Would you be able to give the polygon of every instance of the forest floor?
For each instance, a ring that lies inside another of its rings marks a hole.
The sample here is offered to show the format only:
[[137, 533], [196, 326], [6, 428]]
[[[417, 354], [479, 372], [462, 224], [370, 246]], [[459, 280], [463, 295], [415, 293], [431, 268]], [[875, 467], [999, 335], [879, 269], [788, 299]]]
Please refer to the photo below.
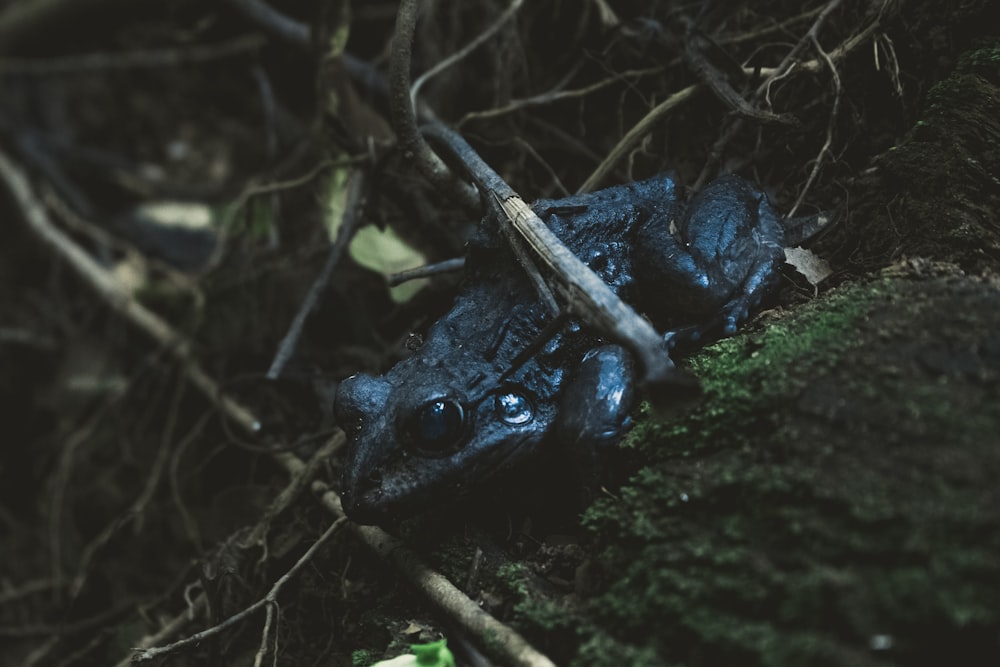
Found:
[[341, 520], [338, 493], [346, 439], [334, 422], [331, 400], [341, 379], [360, 371], [385, 372], [452, 303], [459, 279], [451, 274], [389, 288], [387, 274], [460, 256], [477, 220], [453, 195], [428, 181], [396, 143], [390, 98], [390, 45], [399, 3], [295, 0], [274, 13], [262, 2], [0, 1], [0, 407], [0, 665], [209, 664], [370, 665], [444, 637], [462, 665], [1000, 665], [1000, 7], [991, 1], [762, 2], [740, 7], [643, 1], [423, 3], [413, 45], [412, 76], [433, 70], [482, 34], [483, 42], [420, 83], [418, 113], [455, 127], [525, 199], [559, 197], [671, 171], [689, 193], [721, 173], [735, 172], [762, 188], [782, 213], [830, 212], [835, 221], [805, 254], [815, 271], [786, 266], [781, 289], [737, 335], [695, 351], [680, 362], [701, 385], [701, 397], [663, 415], [641, 406], [632, 431], [609, 457], [600, 496], [580, 513], [566, 461], [551, 460], [453, 504], [380, 529]]

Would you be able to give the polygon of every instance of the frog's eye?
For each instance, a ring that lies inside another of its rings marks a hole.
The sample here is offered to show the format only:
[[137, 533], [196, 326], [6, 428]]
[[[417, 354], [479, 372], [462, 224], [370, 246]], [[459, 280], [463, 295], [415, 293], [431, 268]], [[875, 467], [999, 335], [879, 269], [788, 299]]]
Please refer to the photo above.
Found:
[[513, 425], [521, 425], [531, 421], [533, 414], [533, 409], [529, 400], [521, 394], [514, 391], [509, 391], [497, 396], [497, 410], [502, 420], [508, 424]]
[[444, 398], [432, 401], [420, 407], [412, 414], [407, 423], [406, 434], [411, 443], [420, 450], [430, 454], [447, 454], [457, 450], [465, 431], [465, 412], [460, 403], [453, 399]]

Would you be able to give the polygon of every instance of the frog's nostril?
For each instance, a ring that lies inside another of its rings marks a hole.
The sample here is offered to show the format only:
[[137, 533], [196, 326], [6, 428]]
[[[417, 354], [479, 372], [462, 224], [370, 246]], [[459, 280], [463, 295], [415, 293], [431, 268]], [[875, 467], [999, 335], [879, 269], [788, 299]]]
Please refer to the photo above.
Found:
[[334, 413], [337, 423], [350, 435], [355, 435], [361, 428], [366, 420], [378, 414], [384, 407], [387, 397], [389, 388], [388, 383], [381, 378], [377, 378], [369, 375], [359, 374], [349, 377], [341, 382], [335, 398]]

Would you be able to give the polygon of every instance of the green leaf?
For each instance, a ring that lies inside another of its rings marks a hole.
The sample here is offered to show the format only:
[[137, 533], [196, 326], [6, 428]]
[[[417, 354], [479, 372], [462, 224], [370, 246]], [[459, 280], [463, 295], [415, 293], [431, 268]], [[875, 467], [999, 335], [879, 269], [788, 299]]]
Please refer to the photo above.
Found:
[[[357, 231], [349, 247], [350, 256], [360, 265], [386, 276], [400, 271], [417, 267], [427, 263], [425, 256], [411, 246], [391, 228], [381, 229], [373, 225], [367, 225]], [[427, 283], [426, 278], [408, 282], [389, 289], [393, 300], [399, 303], [407, 301]]]
[[453, 655], [446, 645], [446, 639], [438, 641], [420, 645], [411, 645], [412, 654], [405, 654], [392, 659], [376, 663], [371, 667], [456, 667]]

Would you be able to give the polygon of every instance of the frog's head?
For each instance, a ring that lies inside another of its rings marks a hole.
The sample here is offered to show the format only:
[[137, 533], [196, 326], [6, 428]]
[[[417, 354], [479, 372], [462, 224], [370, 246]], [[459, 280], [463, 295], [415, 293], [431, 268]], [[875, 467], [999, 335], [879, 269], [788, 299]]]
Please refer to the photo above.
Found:
[[457, 497], [500, 470], [511, 467], [533, 451], [546, 432], [554, 411], [524, 386], [497, 382], [498, 377], [483, 365], [467, 359], [435, 360], [432, 355], [417, 354], [380, 377], [360, 373], [341, 382], [336, 399], [336, 417], [350, 438], [343, 482], [343, 505], [349, 517], [361, 522], [373, 522], [415, 513], [430, 504]]

